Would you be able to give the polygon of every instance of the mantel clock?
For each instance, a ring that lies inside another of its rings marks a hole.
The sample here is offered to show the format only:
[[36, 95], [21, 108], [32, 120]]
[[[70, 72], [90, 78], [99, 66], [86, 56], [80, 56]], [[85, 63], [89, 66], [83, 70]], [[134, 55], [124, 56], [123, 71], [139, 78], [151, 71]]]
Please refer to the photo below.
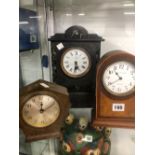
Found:
[[93, 123], [96, 126], [104, 126], [117, 127], [134, 128], [135, 110], [135, 59], [134, 55], [131, 54], [123, 51], [117, 50], [109, 52], [102, 57], [97, 67], [96, 84], [96, 115], [95, 119]]
[[49, 40], [51, 42], [52, 60], [53, 81], [58, 84], [65, 86], [68, 89], [72, 107], [76, 108], [83, 107], [91, 107], [95, 106], [95, 89], [96, 65], [100, 58], [100, 49], [101, 41], [105, 40], [103, 39], [99, 36], [96, 34], [89, 34], [87, 30], [84, 28], [80, 26], [71, 26], [66, 30], [64, 34], [62, 33], [58, 33], [51, 37]]
[[32, 141], [44, 139], [53, 137], [57, 138], [61, 136], [61, 132], [60, 131], [63, 124], [65, 118], [68, 114], [70, 105], [68, 93], [66, 88], [43, 80], [39, 80], [35, 82], [28, 85], [24, 87], [20, 90], [20, 98], [19, 103], [20, 101], [19, 114], [20, 128], [22, 129], [25, 135], [26, 139], [26, 141]]

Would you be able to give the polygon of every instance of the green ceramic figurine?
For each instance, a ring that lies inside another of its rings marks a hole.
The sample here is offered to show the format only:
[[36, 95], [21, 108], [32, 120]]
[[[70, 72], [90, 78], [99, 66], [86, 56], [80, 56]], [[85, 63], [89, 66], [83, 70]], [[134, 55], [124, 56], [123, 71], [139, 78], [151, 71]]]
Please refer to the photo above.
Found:
[[60, 147], [60, 155], [110, 155], [110, 151], [111, 143], [109, 137], [111, 133], [111, 129], [109, 128], [98, 127], [94, 128], [90, 126], [90, 123], [89, 123], [87, 118], [83, 117], [79, 118], [81, 119], [76, 119], [73, 114], [70, 113], [66, 119], [65, 121], [65, 125], [62, 132], [63, 132], [63, 136], [62, 141]]

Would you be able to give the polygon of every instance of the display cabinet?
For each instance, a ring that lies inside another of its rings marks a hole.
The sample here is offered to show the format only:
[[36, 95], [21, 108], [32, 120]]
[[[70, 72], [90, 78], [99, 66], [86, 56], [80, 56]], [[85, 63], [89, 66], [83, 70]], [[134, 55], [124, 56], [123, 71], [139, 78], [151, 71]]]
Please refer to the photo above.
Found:
[[[27, 85], [39, 79], [48, 80], [46, 81], [53, 82], [57, 81], [53, 75], [59, 74], [54, 71], [57, 71], [58, 67], [53, 65], [58, 60], [55, 59], [51, 49], [55, 48], [48, 39], [52, 36], [59, 34], [65, 33], [66, 30], [73, 26], [77, 25], [83, 27], [91, 34], [95, 34], [100, 37], [99, 46], [97, 44], [98, 49], [97, 54], [92, 56], [98, 61], [104, 55], [109, 51], [114, 50], [119, 50], [128, 51], [134, 54], [134, 22], [135, 18], [134, 13], [134, 0], [127, 1], [121, 0], [116, 0], [112, 1], [106, 0], [105, 1], [101, 0], [93, 1], [95, 0], [70, 0], [66, 1], [62, 0], [19, 0], [20, 8], [22, 8], [31, 11], [37, 15], [27, 17], [33, 20], [38, 22], [35, 24], [38, 28], [34, 29], [32, 25], [29, 27], [30, 32], [30, 36], [29, 40], [35, 46], [20, 52], [20, 87]], [[111, 148], [110, 155], [127, 155], [134, 154], [134, 129], [112, 128], [112, 132], [110, 137], [111, 141]], [[60, 147], [59, 143], [60, 141], [54, 138], [40, 140], [33, 142], [25, 143], [25, 135], [20, 131], [20, 153], [28, 155], [57, 155]], [[88, 104], [89, 106], [82, 107], [80, 102], [80, 98], [78, 98], [79, 102], [76, 108], [72, 107], [69, 111], [75, 114], [76, 118], [83, 116], [87, 117], [90, 123], [92, 120], [92, 109], [96, 110], [95, 109], [96, 104]], [[64, 66], [61, 70], [67, 76], [72, 76]], [[83, 43], [79, 42], [82, 47], [93, 50], [92, 41], [89, 48], [83, 46]], [[92, 79], [87, 79], [86, 86], [83, 90], [88, 89], [87, 84], [96, 76], [94, 75]], [[60, 41], [58, 48], [62, 48], [63, 41]], [[76, 91], [78, 91], [78, 85], [83, 86], [80, 81], [76, 87]], [[96, 92], [95, 91], [95, 84], [92, 84], [93, 89], [92, 93]], [[85, 50], [79, 50], [81, 54], [85, 53]], [[73, 69], [78, 68], [75, 62]], [[92, 102], [92, 96], [89, 93], [90, 98], [90, 102]], [[55, 50], [59, 56], [60, 55], [59, 50]], [[102, 37], [106, 41], [100, 42]], [[59, 67], [63, 66], [63, 59], [62, 62]], [[21, 21], [19, 27], [23, 26]], [[89, 66], [85, 73], [88, 73]], [[93, 67], [95, 67], [96, 63], [93, 63]], [[28, 27], [28, 21], [23, 23], [27, 24]], [[64, 54], [64, 60], [67, 55]], [[61, 80], [61, 74], [60, 75], [59, 80]], [[123, 147], [123, 151], [119, 148]], [[69, 77], [75, 80], [74, 77]], [[61, 81], [61, 84], [66, 84]], [[94, 93], [93, 97], [96, 97]], [[76, 30], [74, 33], [77, 34]], [[84, 77], [80, 77], [81, 79]]]

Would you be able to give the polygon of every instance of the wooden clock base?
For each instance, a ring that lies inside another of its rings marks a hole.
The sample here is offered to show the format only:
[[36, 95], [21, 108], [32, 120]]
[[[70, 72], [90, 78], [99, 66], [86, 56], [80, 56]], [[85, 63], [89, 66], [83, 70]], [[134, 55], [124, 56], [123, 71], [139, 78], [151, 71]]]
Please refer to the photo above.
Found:
[[60, 131], [57, 131], [53, 133], [46, 133], [41, 135], [41, 134], [36, 135], [34, 134], [35, 135], [30, 135], [26, 136], [26, 142], [30, 142], [43, 139], [49, 139], [50, 137], [53, 138], [53, 137], [56, 138], [60, 138], [61, 136], [61, 135]]
[[116, 119], [118, 120], [114, 119], [107, 119], [109, 120], [105, 119], [97, 119], [93, 121], [93, 126], [103, 126], [107, 127], [105, 126], [110, 127], [125, 128], [134, 128], [135, 126], [135, 122], [134, 121], [129, 119], [128, 120], [118, 119], [120, 120]]

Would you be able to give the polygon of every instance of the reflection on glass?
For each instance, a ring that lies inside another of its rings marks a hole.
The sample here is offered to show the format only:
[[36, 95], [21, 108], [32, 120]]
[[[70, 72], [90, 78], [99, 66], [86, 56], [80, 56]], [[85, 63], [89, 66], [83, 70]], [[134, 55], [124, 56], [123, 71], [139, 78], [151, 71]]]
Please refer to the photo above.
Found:
[[124, 12], [124, 15], [135, 15], [135, 12]]
[[77, 15], [81, 16], [85, 16], [85, 13], [80, 13]]
[[72, 14], [70, 13], [66, 13], [66, 16], [72, 16]]
[[27, 21], [20, 21], [19, 23], [20, 25], [29, 24], [29, 22]]
[[38, 18], [38, 19], [42, 17], [43, 16], [30, 16], [28, 17], [32, 19], [33, 18]]
[[127, 3], [122, 5], [125, 7], [134, 7], [134, 4], [132, 3]]

